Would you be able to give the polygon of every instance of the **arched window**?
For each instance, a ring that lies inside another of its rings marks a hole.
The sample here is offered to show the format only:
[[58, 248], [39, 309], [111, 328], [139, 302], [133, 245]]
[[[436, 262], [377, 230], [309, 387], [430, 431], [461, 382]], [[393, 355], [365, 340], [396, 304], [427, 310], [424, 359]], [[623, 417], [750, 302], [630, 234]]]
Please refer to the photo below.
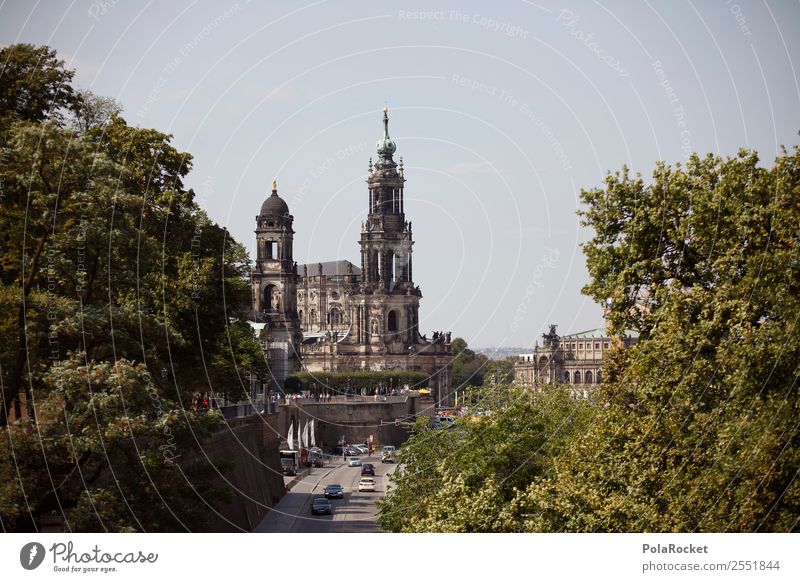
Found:
[[328, 315], [329, 323], [332, 325], [341, 325], [343, 322], [342, 312], [337, 306], [333, 306], [330, 310]]
[[298, 313], [299, 320], [302, 326], [303, 322], [303, 310], [299, 310]]
[[592, 384], [593, 382], [593, 376], [591, 371], [587, 371], [585, 375], [585, 383], [588, 384]]
[[577, 372], [574, 372], [574, 383], [576, 384], [580, 384], [581, 382], [581, 374], [579, 371], [575, 371]]
[[388, 312], [388, 332], [398, 332], [398, 321], [397, 312], [394, 310]]
[[598, 371], [597, 374], [597, 383], [600, 384], [602, 383], [602, 371]]
[[262, 298], [262, 311], [273, 311], [278, 309], [279, 302], [277, 288], [276, 286], [271, 284], [264, 287]]
[[571, 382], [570, 381], [570, 375], [569, 371], [565, 371], [564, 374], [564, 381], [567, 383]]

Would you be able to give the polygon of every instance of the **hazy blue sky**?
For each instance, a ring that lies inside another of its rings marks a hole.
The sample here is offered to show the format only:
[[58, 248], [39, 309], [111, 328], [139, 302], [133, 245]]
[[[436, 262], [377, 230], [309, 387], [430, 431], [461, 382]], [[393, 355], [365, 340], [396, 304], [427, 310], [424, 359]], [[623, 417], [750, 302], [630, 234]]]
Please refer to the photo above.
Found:
[[474, 345], [530, 345], [550, 322], [566, 333], [602, 325], [599, 307], [579, 293], [588, 276], [579, 243], [589, 238], [576, 216], [578, 190], [600, 185], [605, 173], [626, 164], [648, 176], [656, 160], [682, 161], [690, 150], [731, 154], [742, 146], [758, 149], [766, 163], [772, 161], [780, 144], [798, 144], [800, 89], [795, 63], [800, 63], [800, 2], [528, 2], [400, 1], [234, 2], [97, 0], [66, 2], [3, 2], [0, 6], [0, 43], [50, 44], [77, 72], [76, 85], [119, 100], [130, 123], [171, 132], [176, 146], [194, 154], [194, 169], [187, 183], [196, 189], [200, 205], [253, 251], [254, 218], [274, 176], [295, 218], [295, 255], [300, 263], [358, 257], [359, 227], [367, 209], [366, 170], [381, 130], [381, 107], [389, 101], [391, 134], [406, 165], [406, 211], [415, 233], [414, 276], [422, 291], [421, 330], [451, 330]]

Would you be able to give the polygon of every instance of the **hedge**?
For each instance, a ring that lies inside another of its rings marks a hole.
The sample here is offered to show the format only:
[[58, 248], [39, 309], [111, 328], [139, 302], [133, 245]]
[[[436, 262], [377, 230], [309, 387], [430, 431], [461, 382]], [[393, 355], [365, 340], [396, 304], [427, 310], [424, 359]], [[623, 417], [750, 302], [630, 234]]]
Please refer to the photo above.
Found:
[[413, 389], [427, 388], [430, 378], [427, 373], [416, 371], [356, 371], [352, 372], [303, 372], [292, 374], [287, 378], [284, 385], [287, 392], [297, 392], [303, 390], [308, 390], [315, 392], [326, 389], [335, 392], [344, 392], [349, 387], [357, 391], [364, 387], [371, 388], [399, 388], [407, 385]]

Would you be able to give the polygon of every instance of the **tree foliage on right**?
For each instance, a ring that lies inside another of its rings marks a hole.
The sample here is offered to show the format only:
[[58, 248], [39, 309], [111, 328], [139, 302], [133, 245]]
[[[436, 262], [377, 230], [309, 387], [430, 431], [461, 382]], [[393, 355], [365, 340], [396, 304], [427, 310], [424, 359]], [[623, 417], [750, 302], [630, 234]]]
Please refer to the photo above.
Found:
[[556, 462], [550, 475], [532, 484], [518, 504], [535, 517], [527, 522], [528, 529], [554, 531], [634, 531], [789, 532], [800, 528], [800, 439], [798, 383], [800, 367], [800, 152], [784, 150], [771, 168], [760, 167], [757, 153], [742, 150], [735, 158], [693, 156], [685, 166], [657, 165], [650, 184], [624, 170], [606, 178], [605, 187], [582, 192], [584, 226], [591, 227], [596, 235], [583, 246], [592, 280], [583, 291], [598, 301], [611, 299], [611, 330], [641, 329], [642, 339], [636, 347], [616, 355], [608, 365], [601, 393], [603, 412]]
[[771, 168], [761, 166], [756, 153], [744, 150], [732, 158], [692, 156], [685, 165], [657, 164], [651, 182], [624, 170], [607, 177], [604, 187], [581, 192], [583, 224], [595, 232], [584, 248], [591, 280], [583, 292], [609, 306], [608, 319], [612, 334], [631, 328], [641, 330], [640, 342], [632, 348], [612, 350], [604, 370], [604, 382], [593, 400], [580, 408], [559, 399], [552, 385], [528, 402], [518, 393], [507, 402], [497, 402], [498, 390], [492, 389], [491, 416], [448, 432], [420, 430], [407, 446], [391, 493], [382, 506], [381, 524], [392, 531], [671, 532], [787, 532], [800, 530], [800, 400], [798, 390], [800, 351], [800, 150], [783, 151]]

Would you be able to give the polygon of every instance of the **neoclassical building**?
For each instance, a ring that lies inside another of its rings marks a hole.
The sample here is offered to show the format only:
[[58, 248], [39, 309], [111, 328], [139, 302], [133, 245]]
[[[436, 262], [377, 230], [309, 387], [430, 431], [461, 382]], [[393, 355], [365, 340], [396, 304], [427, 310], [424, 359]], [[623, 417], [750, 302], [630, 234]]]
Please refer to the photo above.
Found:
[[377, 161], [369, 164], [367, 214], [360, 231], [360, 267], [346, 259], [298, 265], [292, 259], [293, 218], [275, 186], [256, 217], [257, 259], [252, 275], [254, 306], [254, 325], [262, 334], [276, 380], [280, 383], [293, 371], [418, 370], [430, 375], [430, 387], [438, 404], [446, 407], [452, 405], [450, 333], [436, 332], [429, 338], [419, 331], [419, 306], [422, 293], [413, 278], [413, 248], [412, 223], [406, 220], [404, 202], [405, 180], [402, 159], [397, 163], [392, 159], [397, 147], [388, 134], [388, 111], [383, 109], [383, 137], [377, 142]]
[[638, 332], [628, 329], [622, 338], [612, 338], [606, 330], [602, 328], [560, 336], [556, 333], [557, 325], [551, 325], [549, 332], [542, 335], [544, 344], [540, 347], [536, 341], [532, 354], [521, 355], [515, 366], [515, 380], [526, 385], [537, 385], [555, 383], [571, 384], [576, 395], [587, 396], [590, 389], [602, 382], [602, 370], [606, 353], [610, 350], [615, 342], [619, 342], [627, 348], [638, 340]]

